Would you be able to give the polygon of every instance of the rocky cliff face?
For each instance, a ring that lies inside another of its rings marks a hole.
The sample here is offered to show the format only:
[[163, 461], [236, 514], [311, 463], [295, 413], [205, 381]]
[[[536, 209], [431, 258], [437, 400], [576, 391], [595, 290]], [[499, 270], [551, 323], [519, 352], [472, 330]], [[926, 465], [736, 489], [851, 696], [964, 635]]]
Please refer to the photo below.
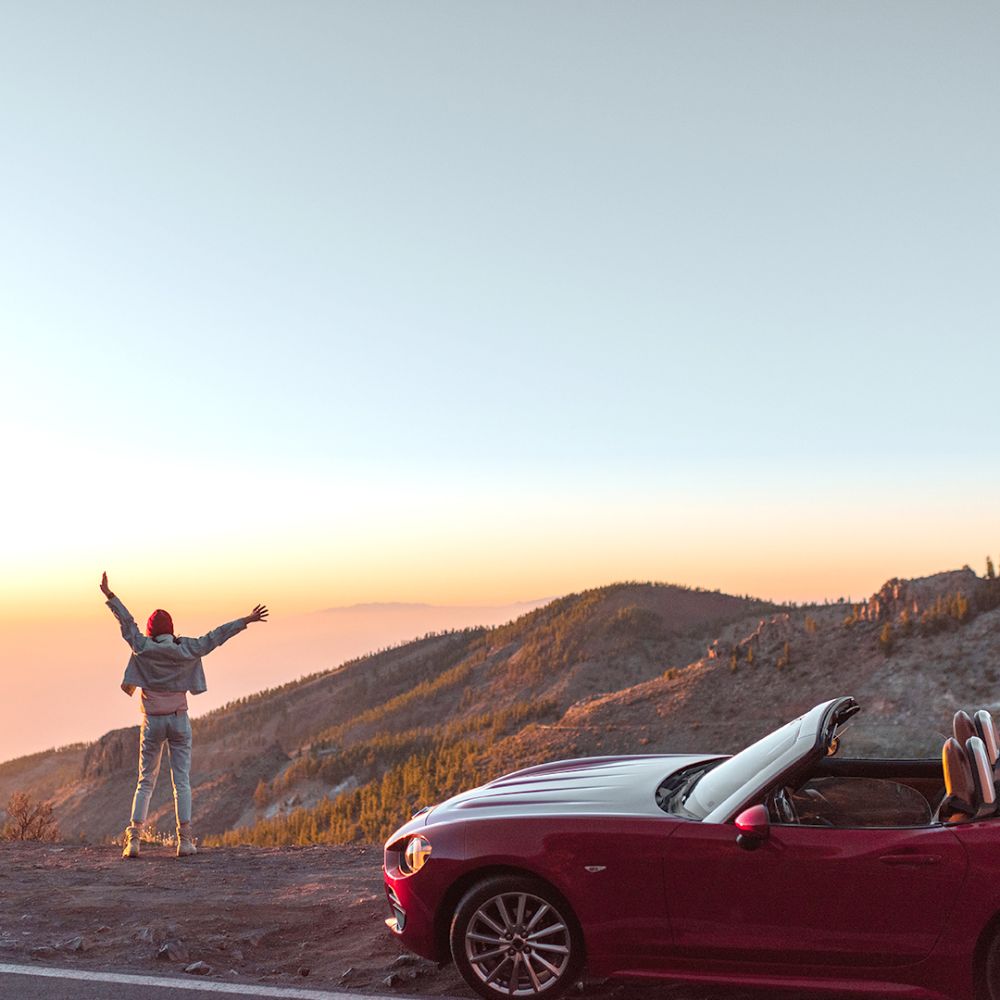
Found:
[[136, 770], [138, 758], [140, 726], [135, 726], [113, 730], [88, 746], [85, 752], [80, 776], [82, 780], [97, 779], [114, 774], [125, 769]]

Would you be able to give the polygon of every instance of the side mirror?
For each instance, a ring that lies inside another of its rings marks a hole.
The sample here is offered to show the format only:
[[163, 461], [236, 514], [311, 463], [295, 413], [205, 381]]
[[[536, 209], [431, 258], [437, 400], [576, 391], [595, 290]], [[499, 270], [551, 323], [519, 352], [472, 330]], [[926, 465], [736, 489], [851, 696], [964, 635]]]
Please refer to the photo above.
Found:
[[735, 824], [738, 831], [737, 844], [746, 850], [752, 851], [760, 847], [769, 838], [770, 825], [769, 816], [765, 806], [758, 804], [745, 810], [736, 817]]

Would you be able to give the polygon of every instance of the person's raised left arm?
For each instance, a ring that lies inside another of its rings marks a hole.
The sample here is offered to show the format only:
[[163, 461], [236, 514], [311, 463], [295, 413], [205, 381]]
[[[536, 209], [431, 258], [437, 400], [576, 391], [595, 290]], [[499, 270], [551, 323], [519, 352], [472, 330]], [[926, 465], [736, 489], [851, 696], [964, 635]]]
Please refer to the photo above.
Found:
[[266, 622], [269, 612], [266, 606], [262, 605], [256, 605], [250, 615], [246, 616], [242, 619], [246, 625], [257, 622]]
[[198, 638], [182, 640], [194, 655], [203, 656], [245, 629], [248, 625], [257, 622], [266, 621], [269, 613], [267, 608], [262, 605], [257, 605], [250, 614], [218, 627]]

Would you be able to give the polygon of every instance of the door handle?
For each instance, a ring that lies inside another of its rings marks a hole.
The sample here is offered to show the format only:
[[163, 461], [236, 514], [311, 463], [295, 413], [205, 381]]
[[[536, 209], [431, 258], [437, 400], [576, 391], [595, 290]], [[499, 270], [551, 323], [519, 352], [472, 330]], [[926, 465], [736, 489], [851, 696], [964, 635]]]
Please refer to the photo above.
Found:
[[911, 854], [892, 854], [881, 856], [878, 860], [882, 863], [887, 865], [904, 866], [924, 866], [936, 864], [941, 861], [941, 855], [909, 853]]

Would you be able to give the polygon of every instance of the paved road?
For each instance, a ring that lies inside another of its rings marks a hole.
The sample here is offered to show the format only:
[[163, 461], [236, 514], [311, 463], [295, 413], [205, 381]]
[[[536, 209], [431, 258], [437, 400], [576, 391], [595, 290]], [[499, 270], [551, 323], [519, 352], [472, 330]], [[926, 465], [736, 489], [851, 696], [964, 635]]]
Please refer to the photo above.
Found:
[[[267, 998], [275, 1000], [464, 1000], [445, 996], [426, 997], [385, 996], [299, 987], [283, 987], [218, 979], [206, 980], [191, 976], [154, 976], [4, 963], [0, 962], [0, 1000], [158, 1000], [229, 1000]], [[659, 984], [635, 985], [617, 1000], [763, 1000], [774, 1000], [770, 992], [734, 990], [693, 990], [680, 984]], [[813, 1000], [801, 995], [789, 996], [786, 1000]]]
[[[52, 967], [0, 963], [0, 1000], [158, 1000], [229, 1000], [265, 998], [276, 1000], [468, 1000], [471, 992], [464, 998], [441, 996], [408, 997], [400, 995], [386, 996], [300, 987], [283, 987], [221, 979], [204, 980], [194, 976], [153, 976]], [[772, 991], [746, 991], [739, 988], [694, 989], [679, 984], [652, 983], [648, 984], [631, 984], [627, 991], [613, 994], [613, 1000], [758, 1000], [775, 1000]], [[786, 1000], [815, 1000], [812, 995], [782, 993]], [[609, 994], [601, 994], [602, 1000], [608, 1000]]]
[[[238, 998], [275, 998], [279, 1000], [390, 1000], [371, 995], [300, 988], [275, 987], [233, 982], [204, 982], [190, 976], [183, 978], [122, 974], [7, 964], [0, 963], [0, 1000], [154, 1000], [158, 997], [167, 1000], [172, 992], [177, 1000], [234, 1000]], [[406, 1000], [395, 996], [392, 1000]]]

